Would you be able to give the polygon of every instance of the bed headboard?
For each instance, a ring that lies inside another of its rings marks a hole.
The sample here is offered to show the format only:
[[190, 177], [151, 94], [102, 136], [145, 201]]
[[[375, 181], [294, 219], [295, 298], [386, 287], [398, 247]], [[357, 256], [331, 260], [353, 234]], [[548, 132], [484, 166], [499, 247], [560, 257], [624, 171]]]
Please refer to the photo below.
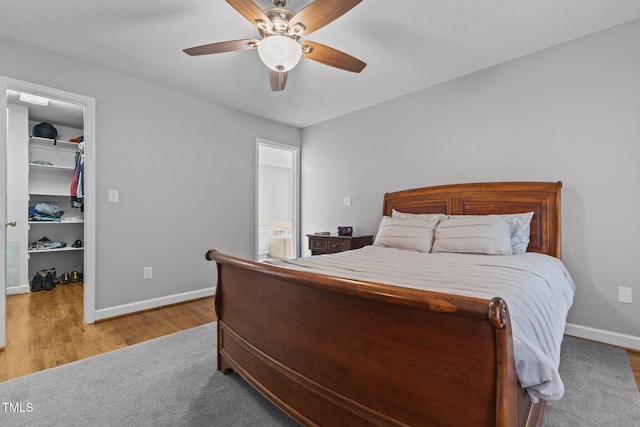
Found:
[[391, 216], [393, 210], [411, 213], [440, 213], [456, 215], [478, 215], [534, 212], [531, 224], [530, 242], [527, 251], [542, 253], [561, 258], [561, 213], [560, 209], [562, 182], [498, 182], [443, 185], [405, 190], [384, 194], [383, 215]]

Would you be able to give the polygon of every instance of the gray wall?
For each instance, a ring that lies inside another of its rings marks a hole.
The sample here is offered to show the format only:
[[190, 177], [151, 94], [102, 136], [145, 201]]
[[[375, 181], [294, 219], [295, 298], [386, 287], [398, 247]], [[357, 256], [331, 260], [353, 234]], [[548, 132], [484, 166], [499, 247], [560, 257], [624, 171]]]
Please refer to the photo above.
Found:
[[[563, 181], [563, 258], [577, 285], [577, 295], [568, 320], [585, 336], [592, 329], [626, 335], [632, 345], [640, 346], [640, 279], [637, 273], [638, 253], [635, 244], [640, 238], [637, 215], [640, 210], [640, 169], [638, 163], [640, 154], [640, 20], [533, 54], [304, 129], [302, 157], [302, 235], [319, 230], [334, 230], [337, 225], [353, 225], [358, 233], [375, 233], [380, 220], [383, 194], [388, 191], [447, 183], [508, 180]], [[635, 299], [633, 305], [617, 303], [618, 286], [632, 287]], [[352, 196], [352, 207], [342, 207], [342, 196]]]
[[[4, 39], [0, 39], [0, 75], [96, 98], [97, 206], [96, 231], [96, 310], [104, 309], [211, 287], [215, 285], [215, 264], [204, 259], [205, 250], [216, 248], [236, 255], [253, 258], [255, 251], [255, 195], [256, 137], [300, 146], [300, 129], [265, 120], [113, 72], [78, 62]], [[107, 203], [107, 189], [118, 189], [120, 203]], [[153, 266], [153, 280], [143, 280], [144, 266]]]

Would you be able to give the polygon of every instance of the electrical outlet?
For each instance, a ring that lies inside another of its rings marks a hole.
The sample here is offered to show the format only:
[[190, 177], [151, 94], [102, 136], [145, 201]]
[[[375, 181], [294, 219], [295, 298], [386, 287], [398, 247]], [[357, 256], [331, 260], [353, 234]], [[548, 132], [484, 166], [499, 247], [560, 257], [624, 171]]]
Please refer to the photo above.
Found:
[[632, 288], [628, 287], [618, 287], [618, 301], [622, 303], [626, 303], [631, 304], [632, 302]]
[[153, 278], [152, 267], [145, 267], [143, 271], [143, 277], [145, 280]]
[[351, 200], [351, 196], [346, 196], [344, 197], [343, 198], [343, 206], [351, 206], [352, 201]]

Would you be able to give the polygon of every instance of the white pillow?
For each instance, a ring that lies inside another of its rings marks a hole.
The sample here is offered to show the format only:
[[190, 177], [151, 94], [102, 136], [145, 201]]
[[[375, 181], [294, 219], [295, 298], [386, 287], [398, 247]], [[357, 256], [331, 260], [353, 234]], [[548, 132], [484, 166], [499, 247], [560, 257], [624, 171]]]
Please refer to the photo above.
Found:
[[[509, 222], [511, 229], [511, 239], [513, 254], [526, 253], [530, 239], [530, 222], [535, 212], [527, 212], [529, 213], [509, 214], [500, 214], [499, 216], [503, 217]], [[447, 218], [454, 218], [477, 217], [482, 215], [448, 215]]]
[[423, 214], [418, 214], [401, 212], [394, 209], [392, 209], [392, 218], [409, 219], [419, 219], [429, 221], [438, 221], [446, 217], [446, 214], [429, 214], [431, 213]]
[[485, 216], [473, 216], [451, 217], [441, 220], [435, 230], [435, 238], [431, 252], [451, 252], [496, 255], [513, 255], [511, 240], [511, 226], [508, 220], [498, 215], [487, 215]]
[[379, 246], [423, 252], [429, 252], [432, 246], [434, 230], [438, 222], [437, 220], [428, 221], [420, 219], [403, 219], [384, 216], [381, 222], [374, 242], [374, 246]]
[[515, 214], [505, 214], [501, 216], [509, 221], [511, 226], [511, 241], [514, 254], [526, 252], [530, 239], [530, 222], [535, 212], [527, 212], [529, 213]]

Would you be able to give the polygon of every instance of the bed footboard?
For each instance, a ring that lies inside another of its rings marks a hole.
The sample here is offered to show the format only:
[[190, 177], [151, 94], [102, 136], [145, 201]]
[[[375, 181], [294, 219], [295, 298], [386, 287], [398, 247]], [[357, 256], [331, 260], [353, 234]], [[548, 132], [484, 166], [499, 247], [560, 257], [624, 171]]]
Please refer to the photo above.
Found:
[[516, 379], [508, 306], [501, 298], [486, 300], [396, 287], [301, 272], [233, 257], [211, 250], [205, 257], [217, 263], [218, 281], [215, 302], [218, 319], [218, 370], [235, 371], [277, 406], [301, 424], [341, 426], [389, 425], [522, 426], [536, 426], [541, 424], [545, 403], [533, 405]]

